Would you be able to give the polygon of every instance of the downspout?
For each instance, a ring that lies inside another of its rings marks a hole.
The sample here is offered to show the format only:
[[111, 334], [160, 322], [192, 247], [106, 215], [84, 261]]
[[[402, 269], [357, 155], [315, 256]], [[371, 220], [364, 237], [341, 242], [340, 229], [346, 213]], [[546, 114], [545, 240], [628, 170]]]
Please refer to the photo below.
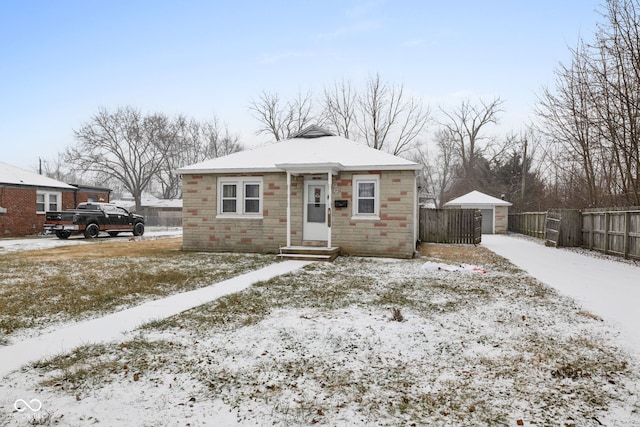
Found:
[[286, 241], [287, 247], [291, 247], [291, 175], [290, 171], [287, 171], [287, 210], [286, 217], [287, 215], [286, 222]]
[[332, 202], [332, 170], [328, 170], [328, 187], [327, 191], [328, 193], [327, 197], [328, 201], [327, 216], [328, 234], [327, 243], [327, 247], [330, 248], [332, 247], [332, 239], [331, 241], [332, 234], [331, 230], [332, 222], [331, 214], [332, 214], [331, 210]]
[[414, 255], [418, 248], [417, 246], [417, 242], [419, 238], [419, 212], [420, 212], [419, 208], [418, 185], [418, 172], [416, 171], [414, 178], [414, 203], [413, 216], [414, 220], [413, 231], [413, 245]]

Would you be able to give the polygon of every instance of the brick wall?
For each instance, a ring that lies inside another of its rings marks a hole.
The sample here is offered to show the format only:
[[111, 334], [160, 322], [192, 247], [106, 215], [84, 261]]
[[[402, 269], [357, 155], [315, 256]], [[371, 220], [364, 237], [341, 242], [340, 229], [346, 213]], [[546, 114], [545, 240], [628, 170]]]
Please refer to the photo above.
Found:
[[[189, 250], [199, 250], [276, 253], [280, 247], [286, 245], [286, 173], [259, 174], [263, 179], [263, 218], [217, 218], [217, 175], [183, 175], [183, 247]], [[332, 245], [341, 247], [344, 254], [401, 257], [407, 258], [413, 256], [414, 249], [415, 197], [415, 173], [411, 171], [365, 171], [357, 174], [377, 174], [380, 178], [380, 220], [353, 219], [353, 173], [343, 173], [333, 179], [337, 193], [332, 193], [332, 199], [348, 200], [348, 208], [338, 209], [332, 206]], [[291, 192], [291, 245], [301, 245], [303, 240], [303, 216], [304, 176], [292, 177]]]
[[495, 206], [495, 217], [494, 232], [497, 234], [503, 234], [507, 233], [508, 225], [508, 206]]
[[[338, 194], [333, 194], [333, 199], [348, 200], [348, 208], [333, 208], [332, 244], [341, 247], [343, 254], [408, 258], [413, 257], [415, 241], [414, 229], [415, 217], [415, 194], [416, 188], [414, 171], [371, 171], [364, 174], [376, 174], [380, 176], [380, 205], [379, 220], [359, 219], [353, 216], [353, 192], [352, 179], [353, 173], [342, 173], [337, 181]], [[362, 175], [359, 171], [356, 175]]]
[[[34, 187], [0, 187], [0, 206], [7, 209], [7, 213], [0, 213], [0, 237], [17, 237], [37, 234], [43, 231], [45, 215], [36, 213], [36, 199], [37, 189]], [[74, 209], [76, 204], [87, 200], [88, 196], [97, 196], [96, 192], [88, 192], [62, 191], [62, 209]], [[108, 194], [99, 193], [100, 197], [108, 199]], [[61, 191], [53, 189], [42, 189], [46, 191]]]

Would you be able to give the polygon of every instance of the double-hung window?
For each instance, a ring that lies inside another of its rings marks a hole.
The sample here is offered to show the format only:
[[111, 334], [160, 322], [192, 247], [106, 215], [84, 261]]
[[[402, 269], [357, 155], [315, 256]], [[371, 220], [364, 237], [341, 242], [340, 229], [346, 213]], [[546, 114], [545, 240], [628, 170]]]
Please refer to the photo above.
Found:
[[353, 180], [353, 192], [354, 196], [353, 211], [353, 216], [357, 218], [375, 219], [379, 218], [380, 192], [378, 175], [354, 175]]
[[218, 178], [218, 216], [241, 217], [262, 217], [262, 177], [240, 177], [236, 178]]
[[61, 210], [62, 192], [55, 192], [37, 191], [36, 196], [36, 213], [44, 213], [48, 211], [57, 211]]
[[220, 213], [229, 213], [234, 214], [238, 213], [237, 210], [237, 197], [238, 193], [237, 189], [238, 185], [236, 182], [231, 182], [227, 183], [221, 183], [221, 209]]

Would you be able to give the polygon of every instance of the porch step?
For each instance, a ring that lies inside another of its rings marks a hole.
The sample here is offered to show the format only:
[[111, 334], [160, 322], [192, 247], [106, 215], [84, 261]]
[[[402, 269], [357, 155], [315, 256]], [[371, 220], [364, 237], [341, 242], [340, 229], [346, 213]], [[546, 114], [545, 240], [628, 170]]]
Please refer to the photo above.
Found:
[[334, 261], [340, 254], [340, 247], [333, 247], [329, 248], [325, 247], [297, 246], [293, 246], [289, 247], [284, 247], [280, 248], [280, 254], [277, 256], [284, 259], [303, 260]]

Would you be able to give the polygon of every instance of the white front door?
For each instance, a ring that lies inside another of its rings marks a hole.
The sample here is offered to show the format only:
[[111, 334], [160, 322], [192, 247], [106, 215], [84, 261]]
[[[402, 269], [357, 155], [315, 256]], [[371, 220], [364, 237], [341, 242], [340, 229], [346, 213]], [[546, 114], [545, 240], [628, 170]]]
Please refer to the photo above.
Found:
[[327, 241], [328, 237], [327, 208], [327, 202], [328, 198], [327, 189], [327, 181], [305, 181], [304, 201], [305, 199], [304, 208], [303, 240], [308, 241]]

